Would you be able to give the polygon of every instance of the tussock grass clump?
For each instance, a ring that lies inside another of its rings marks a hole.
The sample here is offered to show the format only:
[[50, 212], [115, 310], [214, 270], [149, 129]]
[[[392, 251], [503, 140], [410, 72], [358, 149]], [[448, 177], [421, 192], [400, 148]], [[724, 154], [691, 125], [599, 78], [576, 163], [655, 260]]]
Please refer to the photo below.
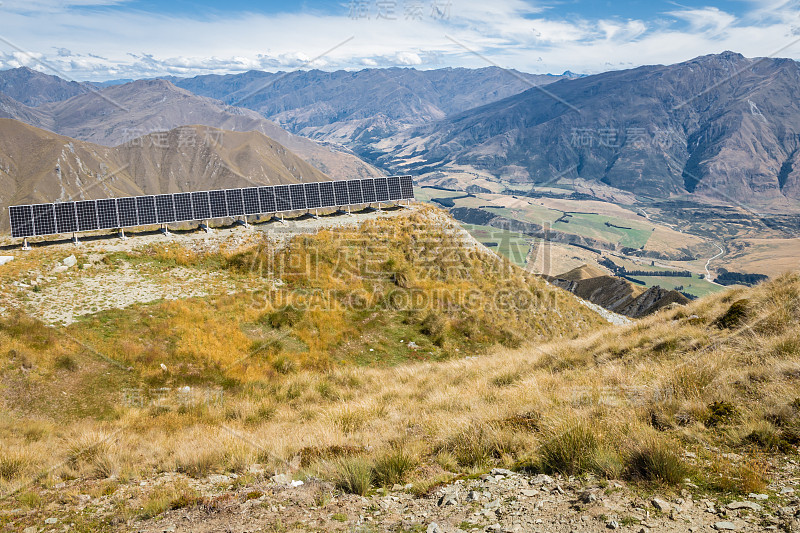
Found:
[[651, 438], [633, 446], [625, 460], [626, 464], [624, 473], [628, 479], [662, 483], [669, 485], [677, 485], [690, 475], [691, 471], [689, 467], [682, 458], [675, 453], [673, 445]]
[[11, 481], [21, 476], [31, 464], [31, 459], [27, 454], [17, 450], [5, 449], [0, 451], [0, 480], [7, 481]]
[[363, 457], [346, 457], [337, 460], [332, 464], [333, 468], [332, 479], [337, 488], [346, 492], [363, 496], [367, 495], [372, 487], [374, 476], [373, 465], [369, 460]]
[[579, 475], [594, 470], [595, 466], [594, 456], [600, 446], [600, 441], [595, 431], [586, 422], [579, 422], [556, 432], [544, 441], [539, 452], [539, 468], [546, 473], [558, 473], [568, 476]]
[[194, 478], [202, 478], [217, 470], [223, 464], [224, 452], [217, 446], [207, 443], [197, 443], [193, 444], [187, 442], [177, 449], [174, 456], [175, 470]]
[[149, 494], [147, 499], [143, 504], [138, 519], [147, 519], [155, 517], [169, 510], [179, 509], [194, 506], [203, 502], [203, 499], [198, 492], [184, 484], [180, 484], [176, 486], [161, 486], [157, 488]]
[[419, 462], [419, 458], [405, 449], [401, 446], [393, 446], [391, 449], [378, 456], [375, 462], [374, 469], [374, 476], [377, 484], [383, 486], [390, 486], [404, 482], [408, 473], [418, 466]]
[[451, 436], [439, 447], [438, 451], [444, 451], [450, 453], [455, 460], [456, 464], [462, 467], [473, 468], [485, 467], [491, 464], [493, 460], [500, 459], [504, 456], [512, 456], [522, 449], [522, 445], [512, 432], [495, 424], [474, 422]]

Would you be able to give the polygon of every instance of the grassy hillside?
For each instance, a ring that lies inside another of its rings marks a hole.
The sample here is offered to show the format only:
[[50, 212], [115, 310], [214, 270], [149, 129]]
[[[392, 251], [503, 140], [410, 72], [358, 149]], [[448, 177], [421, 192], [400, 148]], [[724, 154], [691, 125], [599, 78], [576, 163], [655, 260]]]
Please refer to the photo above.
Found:
[[[179, 481], [221, 472], [236, 472], [239, 487], [280, 471], [299, 479], [332, 479], [341, 490], [364, 494], [382, 485], [411, 482], [416, 492], [425, 493], [442, 481], [503, 465], [527, 471], [627, 480], [668, 491], [688, 478], [702, 490], [727, 495], [765, 491], [775, 454], [796, 453], [800, 435], [800, 335], [800, 275], [786, 275], [753, 289], [733, 290], [620, 327], [598, 328], [598, 321], [569, 297], [507, 263], [470, 249], [434, 210], [350, 229], [295, 237], [288, 246], [276, 250], [266, 244], [234, 254], [194, 254], [184, 249], [147, 249], [127, 255], [152, 264], [184, 264], [197, 269], [221, 269], [259, 281], [261, 290], [215, 298], [159, 303], [97, 314], [66, 328], [48, 328], [20, 315], [0, 319], [2, 421], [0, 425], [0, 509], [24, 509], [24, 514], [0, 513], [0, 525], [33, 525], [55, 511], [51, 504], [88, 492], [104, 504], [66, 517], [85, 530], [100, 530], [131, 518], [156, 516], [168, 508], [214, 504]], [[507, 290], [541, 295], [536, 306], [494, 304]], [[139, 483], [159, 473], [177, 477], [168, 492]], [[407, 309], [390, 296], [407, 292], [427, 297], [426, 304]], [[454, 297], [477, 288], [475, 306]], [[69, 490], [53, 488], [66, 480]]]

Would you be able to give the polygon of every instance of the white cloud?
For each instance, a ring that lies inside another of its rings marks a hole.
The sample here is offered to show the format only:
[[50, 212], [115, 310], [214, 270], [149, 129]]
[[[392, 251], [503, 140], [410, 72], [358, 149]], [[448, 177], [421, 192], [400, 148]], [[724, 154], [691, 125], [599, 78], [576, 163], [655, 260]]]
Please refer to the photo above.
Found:
[[[238, 72], [253, 69], [269, 70], [358, 68], [396, 65], [426, 68], [449, 66], [483, 67], [493, 63], [532, 72], [561, 72], [565, 70], [588, 73], [652, 63], [671, 63], [728, 49], [750, 56], [769, 56], [798, 37], [793, 33], [800, 25], [796, 9], [780, 1], [770, 5], [754, 2], [750, 13], [740, 18], [712, 7], [674, 9], [665, 14], [680, 22], [612, 18], [596, 20], [559, 18], [543, 6], [518, 0], [451, 0], [449, 9], [434, 17], [428, 1], [421, 17], [408, 17], [399, 7], [393, 19], [351, 19], [345, 3], [339, 16], [302, 13], [273, 15], [241, 14], [204, 19], [159, 15], [130, 10], [113, 0], [13, 0], [0, 5], [0, 64], [3, 68], [35, 65], [38, 59], [63, 76], [80, 79], [140, 78], [166, 74], [185, 75]], [[781, 51], [782, 56], [800, 57], [800, 44]], [[97, 9], [72, 9], [77, 5], [108, 6]], [[32, 50], [33, 59], [19, 50]], [[451, 35], [460, 45], [446, 38]]]

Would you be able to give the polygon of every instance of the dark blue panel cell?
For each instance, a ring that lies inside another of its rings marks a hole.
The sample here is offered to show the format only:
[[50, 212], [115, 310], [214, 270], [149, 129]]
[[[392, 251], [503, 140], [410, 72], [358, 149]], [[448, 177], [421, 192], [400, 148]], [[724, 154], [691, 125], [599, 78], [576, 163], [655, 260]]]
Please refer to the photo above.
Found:
[[274, 189], [273, 187], [265, 186], [259, 188], [259, 196], [261, 212], [264, 213], [273, 213], [277, 211]]
[[386, 178], [382, 177], [374, 179], [374, 184], [376, 192], [376, 201], [380, 202], [384, 202], [389, 201], [389, 197], [388, 186]]
[[321, 202], [321, 207], [329, 207], [337, 205], [335, 195], [333, 182], [323, 182], [319, 183], [320, 196]]
[[275, 186], [274, 188], [276, 203], [276, 211], [280, 212], [283, 211], [291, 211], [291, 203], [289, 187], [290, 186], [282, 185], [279, 186]]
[[133, 197], [125, 197], [117, 199], [117, 208], [119, 220], [119, 224], [121, 228], [130, 227], [138, 225], [138, 220], [136, 204], [136, 199]]
[[411, 176], [400, 176], [401, 197], [404, 199], [414, 199], [413, 181]]
[[351, 204], [359, 204], [363, 203], [363, 197], [361, 187], [361, 180], [348, 180], [347, 184]]
[[244, 202], [244, 210], [245, 214], [252, 215], [261, 213], [259, 202], [259, 196], [258, 189], [254, 187], [242, 189], [242, 194]]
[[209, 200], [209, 192], [203, 191], [199, 192], [195, 192], [191, 193], [192, 208], [193, 214], [193, 219], [203, 221], [212, 218]]
[[175, 209], [175, 221], [186, 221], [195, 220], [193, 215], [191, 195], [190, 193], [177, 193], [173, 195], [173, 201]]
[[321, 205], [319, 185], [318, 183], [308, 183], [304, 185], [306, 201], [307, 201], [307, 208], [312, 209], [319, 208]]
[[141, 196], [135, 198], [138, 217], [138, 225], [147, 225], [158, 224], [154, 196]]
[[159, 224], [175, 222], [175, 211], [173, 202], [173, 198], [171, 194], [155, 195], [156, 204], [157, 218]]
[[111, 229], [121, 227], [118, 220], [116, 200], [112, 198], [110, 199], [97, 200], [98, 226], [99, 229]]
[[225, 192], [228, 209], [228, 216], [235, 216], [244, 215], [244, 204], [241, 189], [227, 189]]
[[78, 226], [78, 231], [91, 231], [99, 229], [97, 213], [96, 201], [92, 200], [87, 201], [80, 201], [75, 203]]
[[40, 236], [45, 235], [51, 235], [57, 233], [56, 228], [54, 207], [52, 203], [46, 204], [38, 204], [32, 206], [33, 210], [34, 226], [35, 234]]
[[373, 203], [377, 201], [376, 197], [376, 193], [373, 179], [364, 179], [360, 181], [363, 194], [363, 201], [366, 203]]
[[212, 218], [220, 218], [227, 217], [228, 214], [225, 191], [223, 190], [215, 190], [209, 192], [210, 209]]
[[289, 186], [290, 192], [292, 210], [306, 209], [307, 205], [305, 196], [304, 187], [302, 184], [294, 184]]
[[16, 238], [21, 238], [35, 235], [33, 219], [33, 208], [29, 205], [22, 206], [14, 206], [10, 207], [10, 218], [11, 222], [12, 236]]
[[339, 206], [343, 206], [351, 204], [349, 197], [348, 189], [348, 185], [346, 181], [334, 181], [335, 201], [335, 205]]
[[396, 200], [401, 199], [401, 192], [399, 176], [387, 177], [387, 181], [389, 192], [389, 200]]

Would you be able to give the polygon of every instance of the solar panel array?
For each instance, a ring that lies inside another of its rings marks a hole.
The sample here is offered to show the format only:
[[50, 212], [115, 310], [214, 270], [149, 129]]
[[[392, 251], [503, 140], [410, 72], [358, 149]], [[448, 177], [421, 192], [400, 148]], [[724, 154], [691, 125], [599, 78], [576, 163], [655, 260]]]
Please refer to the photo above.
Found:
[[386, 177], [244, 188], [81, 201], [11, 206], [10, 213], [12, 236], [18, 238], [189, 221], [199, 221], [216, 218], [275, 213], [290, 211], [385, 202], [414, 198], [412, 176]]

